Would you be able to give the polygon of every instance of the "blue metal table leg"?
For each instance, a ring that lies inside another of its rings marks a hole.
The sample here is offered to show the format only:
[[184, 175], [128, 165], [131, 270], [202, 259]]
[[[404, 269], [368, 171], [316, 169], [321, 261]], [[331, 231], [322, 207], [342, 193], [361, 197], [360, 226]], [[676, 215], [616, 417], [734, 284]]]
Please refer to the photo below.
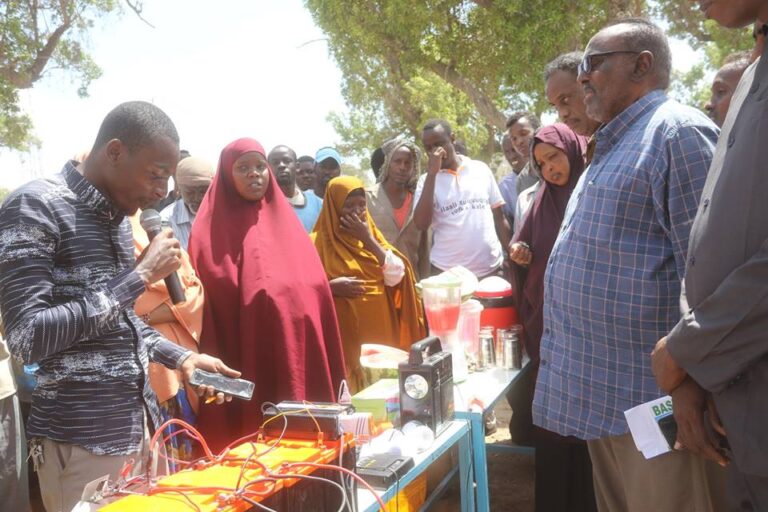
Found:
[[476, 412], [469, 413], [472, 442], [473, 458], [475, 479], [477, 495], [477, 510], [480, 512], [490, 512], [488, 473], [486, 459], [485, 430], [484, 427], [483, 414]]
[[472, 469], [474, 461], [470, 459], [471, 447], [472, 439], [470, 438], [472, 430], [460, 439], [458, 448], [459, 456], [459, 482], [461, 498], [461, 508], [462, 512], [475, 512], [475, 499], [473, 473]]

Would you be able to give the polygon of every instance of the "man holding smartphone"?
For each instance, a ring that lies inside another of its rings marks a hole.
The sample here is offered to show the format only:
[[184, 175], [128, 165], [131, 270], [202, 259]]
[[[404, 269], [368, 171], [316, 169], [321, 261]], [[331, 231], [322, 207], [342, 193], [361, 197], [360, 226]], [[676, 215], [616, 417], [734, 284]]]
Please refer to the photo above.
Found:
[[420, 230], [433, 229], [434, 243], [430, 255], [433, 275], [459, 265], [465, 267], [481, 278], [501, 272], [504, 256], [502, 248], [507, 246], [511, 237], [511, 229], [501, 207], [505, 204], [491, 169], [485, 164], [455, 152], [454, 139], [450, 124], [444, 120], [431, 120], [425, 124], [422, 134], [422, 141], [428, 158], [427, 171], [418, 181], [415, 196], [414, 222]]
[[[149, 360], [181, 371], [186, 379], [198, 368], [234, 377], [240, 375], [215, 358], [185, 350], [167, 340], [136, 317], [133, 304], [149, 284], [164, 278], [180, 267], [180, 245], [169, 229], [157, 234], [136, 263], [128, 216], [164, 197], [179, 158], [178, 133], [167, 115], [149, 102], [125, 102], [114, 109], [105, 117], [90, 154], [82, 163], [69, 161], [55, 177], [33, 181], [12, 192], [0, 210], [0, 309], [11, 354], [29, 364], [40, 364], [27, 428], [31, 457], [39, 476], [43, 502], [48, 511], [71, 510], [80, 499], [85, 485], [106, 474], [115, 480], [126, 462], [135, 458], [132, 474], [144, 473], [149, 447], [149, 433], [160, 426], [161, 419], [156, 397], [148, 383]], [[197, 391], [221, 402], [228, 398], [205, 385]]]

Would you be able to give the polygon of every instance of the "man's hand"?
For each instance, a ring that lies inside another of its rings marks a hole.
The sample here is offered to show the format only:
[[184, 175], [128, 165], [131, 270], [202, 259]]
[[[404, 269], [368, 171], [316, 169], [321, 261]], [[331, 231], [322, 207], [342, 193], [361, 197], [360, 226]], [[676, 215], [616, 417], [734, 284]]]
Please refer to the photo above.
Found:
[[517, 264], [522, 266], [526, 266], [530, 264], [532, 260], [532, 252], [529, 247], [525, 243], [519, 242], [515, 242], [509, 246], [509, 256], [512, 261]]
[[723, 466], [728, 465], [728, 460], [718, 449], [708, 434], [705, 424], [705, 410], [707, 402], [707, 392], [702, 388], [690, 377], [686, 377], [682, 383], [671, 392], [674, 416], [678, 428], [675, 449], [687, 449], [704, 457], [714, 461]]
[[447, 156], [445, 149], [441, 147], [437, 147], [428, 155], [427, 172], [430, 175], [435, 175], [441, 170], [443, 161]]
[[713, 430], [724, 437], [727, 437], [727, 435], [716, 407], [713, 396], [710, 394], [708, 394], [707, 399], [707, 411], [709, 420]]
[[673, 391], [686, 378], [687, 374], [676, 362], [668, 352], [666, 346], [666, 337], [659, 339], [651, 355], [652, 363], [652, 370], [658, 385], [664, 392], [669, 393]]
[[372, 236], [367, 220], [364, 215], [362, 217], [355, 214], [348, 214], [340, 217], [340, 223], [342, 231], [365, 243], [369, 242]]
[[329, 281], [331, 289], [333, 295], [338, 297], [351, 298], [356, 298], [365, 294], [364, 281], [354, 277], [339, 277]]
[[135, 270], [145, 284], [150, 284], [166, 277], [177, 270], [181, 265], [181, 249], [179, 241], [174, 237], [172, 231], [166, 228], [156, 235], [140, 256]]
[[[185, 359], [180, 368], [185, 380], [189, 381], [195, 369], [200, 369], [215, 373], [219, 373], [225, 376], [233, 378], [239, 378], [241, 374], [240, 372], [230, 368], [219, 359], [206, 354], [193, 354]], [[210, 386], [197, 386], [195, 390], [199, 396], [209, 398], [215, 396], [215, 400], [218, 405], [232, 400], [232, 396], [220, 392], [215, 394], [214, 388]]]

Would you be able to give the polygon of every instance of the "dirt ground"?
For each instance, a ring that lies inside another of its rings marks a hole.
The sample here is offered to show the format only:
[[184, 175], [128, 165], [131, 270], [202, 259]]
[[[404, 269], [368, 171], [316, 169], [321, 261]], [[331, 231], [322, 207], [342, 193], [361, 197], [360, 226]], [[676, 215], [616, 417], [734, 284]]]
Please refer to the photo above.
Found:
[[[532, 455], [526, 455], [506, 453], [488, 453], [488, 462], [490, 509], [495, 512], [532, 512], [534, 508], [534, 461]], [[507, 426], [512, 412], [505, 402], [495, 408], [498, 429], [495, 434], [486, 437], [486, 443], [510, 443], [510, 436]], [[458, 484], [456, 482], [440, 502], [431, 510], [435, 512], [456, 512], [460, 510], [459, 502], [460, 498]]]

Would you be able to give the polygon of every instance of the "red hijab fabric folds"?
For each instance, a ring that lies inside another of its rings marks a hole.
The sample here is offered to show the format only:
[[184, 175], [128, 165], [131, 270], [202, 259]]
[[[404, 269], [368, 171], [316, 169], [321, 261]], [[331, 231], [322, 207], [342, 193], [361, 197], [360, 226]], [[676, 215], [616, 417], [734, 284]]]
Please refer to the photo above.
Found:
[[325, 272], [313, 245], [292, 208], [278, 187], [271, 169], [266, 195], [258, 202], [247, 201], [238, 194], [233, 183], [233, 165], [240, 156], [253, 151], [266, 156], [262, 145], [253, 139], [241, 138], [226, 146], [221, 153], [217, 174], [199, 209], [190, 237], [189, 254], [206, 291], [205, 311], [200, 347], [201, 351], [219, 357], [228, 365], [243, 372], [241, 377], [255, 382], [254, 398], [249, 402], [237, 400], [221, 405], [201, 405], [198, 427], [215, 450], [238, 438], [258, 430], [262, 422], [261, 404], [266, 401], [277, 403], [284, 400], [334, 401], [337, 389], [344, 376], [344, 358], [332, 297]]

